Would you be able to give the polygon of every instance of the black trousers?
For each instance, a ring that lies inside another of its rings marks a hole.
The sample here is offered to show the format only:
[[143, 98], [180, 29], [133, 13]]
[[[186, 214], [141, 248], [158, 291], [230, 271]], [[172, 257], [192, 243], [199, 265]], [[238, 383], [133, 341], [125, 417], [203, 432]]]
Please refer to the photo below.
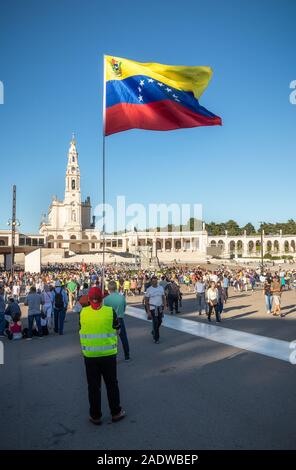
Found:
[[163, 314], [162, 312], [162, 308], [157, 307], [156, 309], [152, 310], [150, 310], [152, 316], [153, 332], [153, 337], [155, 341], [158, 341], [160, 336], [159, 334], [159, 330], [162, 323]]
[[214, 310], [216, 317], [216, 321], [221, 321], [221, 317], [219, 312], [218, 305], [213, 305], [209, 304], [208, 309], [209, 307], [208, 314], [208, 319], [211, 320], [211, 315], [213, 310]]
[[117, 378], [117, 358], [115, 354], [110, 356], [90, 358], [85, 357], [85, 363], [88, 386], [88, 392], [90, 409], [89, 411], [91, 418], [98, 419], [102, 416], [101, 409], [101, 378], [103, 377], [106, 387], [110, 411], [112, 416], [116, 415], [121, 411], [120, 400], [120, 396]]
[[175, 295], [168, 294], [168, 300], [169, 310], [172, 314], [175, 307], [176, 314], [178, 311], [178, 305], [179, 297]]

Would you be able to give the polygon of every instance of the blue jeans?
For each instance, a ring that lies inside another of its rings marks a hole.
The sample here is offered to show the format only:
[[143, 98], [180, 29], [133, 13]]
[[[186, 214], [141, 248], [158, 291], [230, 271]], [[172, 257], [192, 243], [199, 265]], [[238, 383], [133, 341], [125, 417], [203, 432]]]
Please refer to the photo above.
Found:
[[206, 311], [206, 303], [205, 298], [205, 294], [204, 292], [202, 293], [198, 293], [196, 294], [197, 302], [197, 309], [200, 314], [201, 314], [203, 309], [204, 310]]
[[42, 336], [41, 319], [41, 315], [39, 314], [28, 315], [28, 337], [32, 339], [33, 324], [35, 318], [36, 325], [38, 330], [38, 336]]
[[219, 298], [217, 305], [218, 314], [221, 315], [223, 311], [224, 305], [223, 306], [223, 301], [220, 299]]
[[0, 313], [0, 335], [3, 335], [4, 333], [6, 321], [5, 320], [5, 315], [4, 313]]
[[54, 330], [55, 332], [61, 334], [59, 335], [63, 335], [64, 324], [65, 316], [66, 314], [65, 309], [58, 309], [54, 308]]
[[272, 296], [270, 295], [265, 295], [265, 299], [266, 307], [267, 311], [271, 311], [272, 309]]
[[124, 320], [123, 318], [119, 318], [120, 328], [120, 334], [119, 334], [122, 344], [124, 352], [125, 359], [129, 359], [130, 355], [129, 348], [129, 344], [126, 331]]

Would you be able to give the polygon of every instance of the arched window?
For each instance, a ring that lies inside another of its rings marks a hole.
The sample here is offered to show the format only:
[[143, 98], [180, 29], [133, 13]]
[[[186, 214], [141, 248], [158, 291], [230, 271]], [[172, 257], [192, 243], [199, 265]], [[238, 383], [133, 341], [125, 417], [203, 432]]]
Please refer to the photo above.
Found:
[[218, 246], [222, 251], [224, 248], [224, 244], [223, 240], [219, 240], [218, 242]]
[[171, 241], [166, 241], [165, 244], [165, 249], [167, 250], [171, 250], [172, 246]]
[[177, 240], [175, 243], [175, 249], [180, 250], [181, 248], [181, 241]]
[[243, 244], [241, 240], [238, 240], [237, 243], [237, 249], [239, 253], [240, 251], [240, 254], [243, 250]]
[[75, 156], [72, 156], [72, 161], [74, 164], [75, 160]]
[[71, 186], [72, 190], [75, 190], [75, 181], [76, 180], [72, 179]]
[[230, 253], [233, 253], [235, 250], [235, 241], [231, 240], [233, 241], [230, 241], [229, 245], [229, 249]]

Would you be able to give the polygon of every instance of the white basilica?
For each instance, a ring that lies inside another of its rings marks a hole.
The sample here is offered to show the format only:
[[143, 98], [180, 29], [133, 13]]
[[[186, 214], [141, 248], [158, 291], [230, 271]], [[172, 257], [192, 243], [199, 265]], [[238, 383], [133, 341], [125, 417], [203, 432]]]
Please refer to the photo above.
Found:
[[[45, 236], [45, 245], [49, 248], [67, 248], [78, 252], [82, 250], [81, 240], [89, 240], [89, 237], [94, 236], [95, 231], [94, 226], [91, 221], [91, 207], [90, 196], [83, 202], [81, 198], [80, 171], [78, 160], [78, 153], [76, 147], [76, 142], [73, 134], [68, 153], [67, 165], [65, 179], [65, 193], [63, 201], [58, 200], [54, 195], [48, 211], [48, 217], [43, 219], [40, 226], [40, 233]], [[88, 245], [83, 247], [84, 251], [88, 251]]]

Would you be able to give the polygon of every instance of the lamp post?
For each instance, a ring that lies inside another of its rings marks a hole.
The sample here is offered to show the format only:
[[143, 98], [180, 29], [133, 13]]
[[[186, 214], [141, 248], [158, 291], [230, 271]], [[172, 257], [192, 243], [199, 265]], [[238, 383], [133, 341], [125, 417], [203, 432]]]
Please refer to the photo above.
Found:
[[12, 211], [12, 218], [8, 220], [7, 225], [12, 227], [11, 228], [11, 276], [13, 276], [14, 271], [14, 267], [15, 247], [15, 238], [16, 226], [20, 226], [20, 222], [19, 221], [16, 217], [16, 185], [13, 185], [13, 190]]
[[260, 228], [261, 242], [260, 246], [261, 254], [261, 272], [263, 275], [264, 268], [264, 264], [263, 241], [263, 226], [264, 222], [260, 222]]

